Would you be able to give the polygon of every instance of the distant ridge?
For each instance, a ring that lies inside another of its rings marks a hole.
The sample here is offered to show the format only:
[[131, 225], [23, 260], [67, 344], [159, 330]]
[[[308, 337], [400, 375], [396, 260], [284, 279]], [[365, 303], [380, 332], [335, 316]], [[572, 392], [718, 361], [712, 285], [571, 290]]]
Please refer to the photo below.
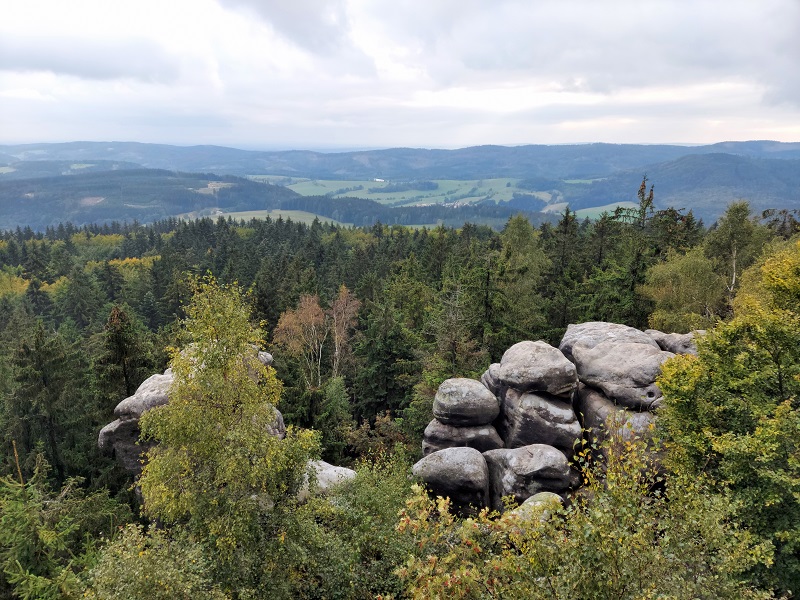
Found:
[[573, 145], [477, 146], [453, 150], [398, 148], [352, 152], [316, 152], [301, 150], [263, 152], [216, 146], [176, 146], [130, 142], [74, 142], [55, 144], [0, 145], [0, 154], [6, 155], [5, 164], [20, 160], [62, 160], [71, 161], [104, 160], [134, 163], [144, 167], [191, 172], [210, 172], [219, 174], [250, 175], [266, 174], [327, 179], [362, 179], [374, 177], [402, 178], [413, 177], [433, 179], [465, 179], [505, 177], [597, 178], [619, 171], [677, 159], [681, 156], [721, 152], [757, 158], [800, 159], [800, 144], [768, 141], [747, 141], [698, 146], [614, 144], [604, 143]]
[[[0, 228], [29, 225], [40, 227], [63, 221], [85, 222], [136, 219], [142, 223], [175, 215], [278, 209], [308, 210], [338, 220], [346, 213], [359, 225], [375, 222], [420, 223], [423, 213], [438, 222], [456, 223], [461, 218], [498, 225], [516, 209], [529, 209], [545, 202], [553, 217], [568, 204], [574, 210], [601, 207], [636, 200], [636, 191], [645, 173], [656, 189], [656, 206], [690, 209], [707, 223], [713, 222], [733, 200], [747, 199], [756, 213], [769, 208], [800, 209], [800, 144], [759, 140], [695, 146], [610, 144], [498, 146], [488, 145], [451, 150], [400, 148], [351, 152], [256, 151], [208, 145], [191, 147], [131, 142], [81, 142], [0, 146]], [[385, 197], [380, 204], [363, 197], [347, 200], [347, 190], [373, 188], [369, 184], [349, 186], [347, 181], [473, 181], [477, 191], [482, 180], [498, 180], [515, 190], [514, 202], [498, 200], [499, 195], [476, 195], [464, 204], [441, 198], [452, 207], [412, 207]], [[317, 197], [301, 196], [290, 189], [258, 183], [242, 177], [260, 175], [339, 182], [339, 192]]]

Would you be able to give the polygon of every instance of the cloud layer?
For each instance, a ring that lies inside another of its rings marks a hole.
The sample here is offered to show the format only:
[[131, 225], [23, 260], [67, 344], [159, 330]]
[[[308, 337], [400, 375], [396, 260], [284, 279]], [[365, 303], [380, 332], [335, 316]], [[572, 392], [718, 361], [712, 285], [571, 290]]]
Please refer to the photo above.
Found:
[[671, 0], [438, 0], [434, 2], [371, 0], [191, 0], [125, 2], [32, 0], [16, 4], [0, 22], [0, 142], [124, 139], [191, 144], [209, 143], [268, 148], [380, 147], [399, 146], [453, 147], [483, 143], [656, 142], [709, 142], [734, 139], [800, 140], [800, 3], [795, 0], [694, 0], [690, 3]]

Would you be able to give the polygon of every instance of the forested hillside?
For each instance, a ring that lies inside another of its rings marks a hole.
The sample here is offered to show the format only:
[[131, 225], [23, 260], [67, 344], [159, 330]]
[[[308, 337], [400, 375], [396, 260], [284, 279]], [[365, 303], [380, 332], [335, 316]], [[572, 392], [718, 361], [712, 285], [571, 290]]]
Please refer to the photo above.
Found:
[[[797, 221], [789, 210], [755, 217], [746, 202], [731, 204], [713, 228], [705, 229], [689, 211], [655, 210], [653, 190], [642, 180], [637, 205], [589, 222], [567, 209], [554, 221], [534, 225], [522, 215], [509, 217], [501, 231], [474, 225], [413, 229], [395, 224], [359, 228], [282, 220], [160, 219], [151, 224], [57, 225], [3, 231], [0, 241], [0, 435], [2, 439], [0, 597], [9, 598], [490, 598], [781, 597], [799, 588], [800, 501], [798, 380], [800, 333]], [[620, 440], [600, 454], [580, 453], [574, 468], [583, 470], [587, 492], [523, 524], [483, 513], [466, 520], [412, 486], [408, 465], [416, 460], [436, 389], [448, 377], [477, 377], [518, 340], [544, 340], [557, 346], [568, 324], [600, 320], [678, 332], [708, 329], [697, 356], [677, 358], [664, 369], [663, 466], [654, 472], [641, 439]], [[126, 472], [97, 449], [97, 435], [119, 401], [131, 395], [144, 379], [171, 364], [176, 378], [171, 409], [150, 411], [142, 430], [154, 446], [137, 495]], [[357, 469], [358, 477], [333, 495], [297, 502], [305, 461], [315, 457]], [[284, 440], [262, 434], [271, 418], [276, 404], [289, 427]], [[274, 370], [241, 358], [253, 344], [274, 354]]]
[[[530, 219], [541, 220], [534, 212], [558, 213], [568, 204], [571, 210], [592, 209], [592, 217], [617, 205], [635, 203], [635, 188], [644, 174], [657, 183], [656, 208], [682, 207], [709, 224], [720, 217], [729, 203], [747, 199], [755, 213], [774, 208], [800, 209], [800, 149], [797, 144], [759, 141], [690, 146], [612, 144], [499, 146], [481, 146], [449, 150], [403, 148], [327, 153], [305, 151], [259, 152], [212, 146], [184, 147], [124, 142], [86, 142], [0, 146], [0, 203], [3, 207], [0, 229], [26, 225], [39, 229], [69, 221], [79, 224], [132, 220], [146, 223], [174, 216], [196, 216], [258, 210], [304, 210], [347, 224], [370, 226], [377, 222], [407, 225], [459, 225], [466, 221], [500, 228], [515, 210], [526, 210]], [[258, 187], [253, 180], [292, 188]]]

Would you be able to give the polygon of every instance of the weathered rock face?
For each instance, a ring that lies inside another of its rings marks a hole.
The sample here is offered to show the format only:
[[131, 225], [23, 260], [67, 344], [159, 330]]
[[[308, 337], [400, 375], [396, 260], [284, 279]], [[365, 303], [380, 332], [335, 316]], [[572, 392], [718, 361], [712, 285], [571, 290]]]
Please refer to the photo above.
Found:
[[114, 416], [118, 418], [101, 429], [98, 439], [98, 444], [101, 451], [113, 455], [125, 470], [138, 475], [141, 471], [141, 455], [147, 451], [152, 445], [139, 443], [139, 419], [146, 411], [168, 403], [168, 391], [174, 379], [171, 369], [167, 369], [164, 374], [155, 374], [144, 381], [133, 395], [120, 402], [114, 410]]
[[122, 420], [139, 419], [143, 413], [155, 407], [168, 403], [168, 391], [174, 380], [171, 369], [167, 369], [163, 374], [154, 374], [143, 382], [133, 395], [123, 400], [115, 407], [114, 416]]
[[442, 423], [453, 426], [462, 427], [479, 426], [491, 423], [497, 416], [499, 412], [499, 401], [484, 385], [477, 381], [464, 378], [453, 378], [445, 381], [441, 384], [435, 396], [433, 407], [434, 417]]
[[581, 427], [570, 404], [553, 396], [534, 393], [521, 393], [513, 389], [506, 389], [501, 402], [501, 412], [496, 423], [499, 432], [507, 448], [517, 448], [533, 444], [546, 444], [556, 447], [568, 456], [572, 456], [576, 444], [581, 438]]
[[581, 382], [601, 390], [605, 395], [616, 403], [637, 410], [651, 410], [659, 406], [662, 395], [654, 381], [660, 373], [662, 363], [675, 354], [663, 351], [647, 336], [653, 345], [634, 342], [603, 341], [591, 347], [585, 346], [582, 341], [577, 341], [572, 348], [572, 353]]
[[[312, 460], [307, 463], [308, 473], [313, 473], [315, 481], [314, 491], [321, 494], [328, 492], [334, 486], [353, 479], [357, 476], [354, 470], [343, 467], [333, 465], [321, 460]], [[300, 491], [297, 496], [298, 500], [302, 502], [308, 499], [312, 491], [309, 482], [309, 477], [307, 476]]]
[[98, 439], [98, 444], [101, 451], [114, 457], [125, 470], [138, 475], [141, 471], [141, 456], [152, 446], [148, 444], [142, 444], [138, 443], [140, 432], [138, 419], [131, 419], [127, 420], [117, 419], [101, 429]]
[[[500, 386], [514, 389], [523, 392], [543, 392], [556, 396], [569, 398], [576, 388], [578, 380], [575, 366], [557, 349], [542, 341], [523, 341], [514, 345], [505, 352], [496, 371], [496, 380]], [[494, 377], [494, 373], [486, 377]]]
[[469, 427], [457, 427], [444, 424], [434, 418], [427, 426], [423, 435], [423, 456], [436, 451], [452, 447], [470, 447], [482, 452], [493, 449], [501, 448], [505, 445], [493, 425], [485, 425]]
[[[692, 335], [666, 334], [651, 330], [645, 332], [623, 325], [601, 322], [570, 325], [557, 350], [544, 342], [523, 341], [509, 348], [498, 363], [491, 364], [481, 377], [480, 383], [462, 379], [447, 380], [434, 400], [434, 419], [426, 430], [422, 448], [428, 459], [443, 460], [441, 447], [468, 446], [483, 450], [490, 476], [490, 501], [493, 508], [502, 509], [501, 497], [512, 493], [519, 503], [542, 490], [561, 494], [580, 483], [577, 473], [570, 469], [569, 462], [586, 428], [592, 441], [602, 442], [616, 432], [625, 440], [634, 435], [649, 437], [655, 418], [654, 409], [658, 407], [662, 395], [655, 382], [664, 361], [673, 356], [673, 351], [689, 353], [694, 351]], [[436, 493], [450, 495], [463, 503], [476, 502], [475, 484], [469, 477], [458, 475], [454, 460], [449, 460], [448, 470], [439, 469]], [[499, 443], [492, 430], [477, 424], [495, 410], [485, 392], [499, 400], [497, 418], [493, 423], [504, 447], [487, 450], [487, 445]], [[473, 408], [473, 400], [462, 401], [474, 392], [486, 410]], [[458, 477], [466, 477], [469, 487], [459, 492]]]
[[581, 384], [575, 400], [575, 410], [590, 442], [601, 442], [609, 438], [612, 432], [619, 434], [625, 441], [635, 435], [648, 436], [655, 421], [654, 413], [647, 411], [631, 411], [615, 404], [599, 391]]
[[499, 380], [499, 370], [501, 365], [498, 363], [492, 363], [489, 367], [482, 375], [480, 381], [491, 393], [497, 397], [500, 397], [502, 385]]
[[462, 447], [444, 449], [429, 454], [416, 463], [412, 468], [413, 475], [422, 479], [435, 495], [450, 497], [456, 509], [469, 512], [471, 507], [480, 508], [488, 505], [489, 495], [489, 474], [486, 461], [481, 453], [473, 448]]
[[659, 349], [658, 344], [647, 334], [629, 326], [605, 322], [588, 322], [576, 325], [570, 324], [558, 347], [566, 358], [574, 362], [573, 347], [578, 340], [584, 348], [591, 349], [603, 342], [624, 342], [639, 343]]
[[[139, 442], [139, 420], [144, 413], [151, 409], [169, 403], [169, 389], [175, 379], [170, 368], [162, 374], [155, 374], [143, 382], [133, 395], [121, 401], [114, 410], [115, 420], [101, 429], [98, 438], [98, 445], [102, 452], [115, 456], [123, 468], [137, 476], [142, 472], [141, 456], [153, 445]], [[273, 435], [281, 438], [285, 437], [286, 429], [281, 412], [275, 409], [275, 423], [265, 431], [265, 435]], [[267, 352], [258, 352], [258, 358], [263, 364], [270, 366], [273, 357]]]
[[644, 332], [652, 338], [659, 346], [662, 350], [678, 354], [686, 354], [697, 355], [697, 349], [695, 341], [696, 336], [704, 334], [706, 331], [700, 330], [684, 334], [670, 333], [666, 333], [656, 330], [649, 329]]
[[560, 494], [577, 485], [577, 476], [571, 471], [569, 463], [563, 453], [551, 446], [543, 444], [533, 444], [520, 448], [491, 450], [483, 454], [489, 471], [490, 487], [490, 506], [496, 510], [503, 510], [502, 496], [512, 495], [519, 504], [539, 492], [549, 491]]

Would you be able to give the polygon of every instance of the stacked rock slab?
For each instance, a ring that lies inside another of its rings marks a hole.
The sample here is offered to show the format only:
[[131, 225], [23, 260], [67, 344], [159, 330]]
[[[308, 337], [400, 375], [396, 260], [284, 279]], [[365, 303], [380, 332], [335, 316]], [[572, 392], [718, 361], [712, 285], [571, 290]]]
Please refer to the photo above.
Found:
[[[570, 404], [579, 384], [575, 366], [557, 349], [541, 341], [524, 341], [509, 348], [499, 363], [491, 365], [479, 381], [459, 378], [447, 380], [440, 387], [434, 400], [434, 419], [426, 429], [423, 441], [424, 458], [414, 467], [414, 472], [422, 478], [434, 493], [458, 497], [453, 503], [463, 508], [465, 501], [476, 502], [481, 496], [472, 487], [459, 492], [453, 473], [459, 470], [451, 462], [469, 455], [473, 470], [480, 470], [474, 463], [485, 464], [488, 479], [486, 495], [481, 505], [502, 509], [502, 496], [512, 495], [520, 502], [539, 492], [546, 491], [563, 494], [577, 482], [568, 460], [581, 437], [581, 427]], [[466, 446], [473, 452], [451, 452]]]
[[544, 444], [532, 444], [520, 448], [491, 450], [482, 454], [488, 466], [489, 478], [490, 505], [493, 510], [503, 510], [503, 498], [511, 495], [518, 504], [541, 492], [551, 492], [562, 495], [578, 483], [577, 474], [573, 472], [565, 455], [554, 447]]
[[452, 447], [470, 447], [482, 451], [503, 447], [503, 442], [492, 423], [497, 417], [500, 411], [499, 400], [481, 382], [465, 378], [454, 378], [447, 380], [441, 384], [434, 399], [433, 408], [434, 419], [426, 428], [423, 440], [423, 454], [427, 455], [436, 451]]
[[[450, 495], [457, 507], [479, 502], [483, 492], [479, 455], [485, 463], [488, 480], [486, 505], [501, 511], [503, 496], [513, 496], [519, 504], [538, 493], [549, 492], [562, 496], [579, 485], [579, 479], [569, 463], [585, 429], [592, 441], [603, 441], [614, 431], [627, 440], [633, 435], [649, 436], [662, 395], [655, 382], [664, 361], [678, 353], [695, 353], [694, 338], [699, 332], [688, 334], [667, 334], [653, 330], [643, 332], [624, 325], [602, 322], [570, 325], [557, 350], [543, 341], [523, 341], [509, 348], [498, 363], [491, 365], [478, 382], [466, 379], [452, 379], [443, 383], [434, 401], [434, 419], [426, 428], [423, 441], [424, 458], [414, 467], [414, 473], [422, 478], [435, 494]], [[470, 477], [460, 474], [458, 464], [469, 464]]]

